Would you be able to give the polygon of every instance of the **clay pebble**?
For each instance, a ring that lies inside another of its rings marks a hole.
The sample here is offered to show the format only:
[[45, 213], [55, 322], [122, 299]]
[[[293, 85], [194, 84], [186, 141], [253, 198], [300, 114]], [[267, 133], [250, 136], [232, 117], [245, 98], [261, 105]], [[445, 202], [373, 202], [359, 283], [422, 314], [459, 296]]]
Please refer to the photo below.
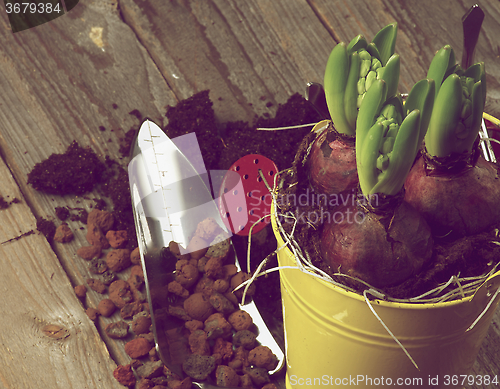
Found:
[[205, 321], [214, 311], [214, 309], [207, 298], [201, 293], [195, 293], [190, 296], [184, 301], [184, 308], [186, 312], [191, 318], [196, 320]]
[[91, 246], [86, 246], [80, 247], [77, 251], [77, 255], [86, 260], [91, 260], [95, 258], [100, 258], [102, 250], [101, 251], [101, 246], [95, 245], [89, 245]]
[[274, 370], [278, 365], [279, 362], [277, 358], [273, 353], [267, 346], [259, 345], [250, 351], [248, 357], [248, 361], [253, 365], [257, 367], [266, 369], [268, 371]]
[[78, 285], [74, 287], [74, 290], [77, 297], [82, 299], [86, 297], [87, 289], [84, 285]]
[[136, 383], [136, 379], [131, 367], [129, 363], [128, 365], [118, 365], [116, 369], [113, 371], [113, 375], [116, 380], [121, 384], [125, 386], [130, 387], [134, 386]]
[[191, 351], [194, 354], [205, 355], [211, 355], [209, 341], [208, 341], [206, 332], [202, 330], [194, 330], [189, 336], [188, 340]]
[[99, 313], [97, 309], [90, 307], [86, 309], [86, 313], [89, 318], [93, 321], [97, 320]]
[[243, 370], [250, 376], [250, 377], [252, 381], [256, 386], [260, 387], [268, 383], [270, 383], [270, 378], [267, 370], [263, 368], [253, 367], [248, 367]]
[[101, 316], [105, 317], [109, 317], [115, 312], [116, 308], [116, 307], [113, 302], [109, 299], [102, 299], [98, 304], [97, 308]]
[[94, 274], [101, 274], [105, 273], [108, 269], [106, 262], [102, 260], [97, 258], [94, 258], [90, 260], [88, 267], [89, 271]]
[[[231, 290], [233, 290], [241, 284], [251, 278], [247, 273], [241, 271], [241, 272], [236, 273], [231, 279], [230, 284]], [[246, 294], [248, 297], [252, 296], [255, 292], [255, 285], [253, 282], [248, 288]], [[243, 287], [232, 293], [234, 293], [241, 301], [243, 294], [245, 287]]]
[[196, 235], [190, 240], [190, 241], [186, 249], [187, 253], [189, 253], [191, 258], [194, 259], [198, 259], [204, 256], [208, 249], [208, 245], [207, 241]]
[[72, 231], [69, 226], [65, 223], [63, 223], [57, 227], [54, 236], [54, 241], [61, 243], [67, 243], [74, 239], [74, 235]]
[[131, 265], [130, 256], [130, 250], [126, 249], [114, 249], [109, 251], [106, 257], [106, 263], [109, 269], [115, 272], [121, 272], [127, 268]]
[[94, 224], [88, 224], [87, 228], [86, 239], [89, 244], [94, 246], [98, 246], [102, 249], [108, 249], [110, 246], [103, 232], [100, 227]]
[[87, 220], [87, 225], [94, 225], [98, 227], [104, 233], [105, 233], [112, 229], [115, 221], [113, 214], [107, 211], [97, 209], [93, 209], [88, 215]]
[[141, 259], [140, 254], [139, 247], [136, 247], [136, 248], [132, 250], [130, 257], [131, 263], [134, 265], [140, 265], [141, 263]]
[[230, 367], [225, 365], [219, 365], [216, 370], [215, 377], [216, 375], [216, 382], [217, 386], [224, 387], [232, 387], [234, 388], [239, 386], [240, 382], [240, 378], [238, 374]]
[[146, 312], [145, 313], [144, 311], [137, 314], [133, 317], [133, 320], [131, 326], [132, 332], [136, 335], [145, 334], [150, 332], [150, 329], [152, 322], [150, 315]]
[[191, 332], [195, 331], [196, 330], [203, 329], [204, 327], [204, 323], [198, 320], [191, 320], [185, 322], [185, 327]]
[[127, 337], [129, 333], [129, 326], [126, 322], [122, 321], [117, 321], [119, 322], [108, 323], [104, 329], [105, 333], [111, 338], [116, 339], [122, 339]]
[[179, 296], [180, 297], [185, 298], [189, 297], [189, 291], [182, 286], [178, 281], [174, 280], [168, 284], [168, 290], [169, 292]]
[[152, 347], [151, 343], [146, 339], [142, 337], [138, 337], [130, 341], [125, 344], [125, 351], [129, 357], [135, 359], [143, 357], [148, 354]]
[[198, 223], [197, 228], [194, 235], [199, 237], [206, 241], [210, 242], [218, 235], [222, 232], [221, 228], [213, 218], [207, 218]]
[[109, 243], [112, 248], [117, 249], [122, 248], [127, 244], [128, 240], [127, 231], [125, 230], [121, 230], [117, 231], [113, 230], [108, 230], [110, 231], [107, 231], [105, 236]]
[[209, 258], [218, 258], [223, 261], [227, 259], [231, 249], [230, 241], [227, 234], [223, 233], [216, 236], [214, 240], [210, 244], [210, 246], [205, 255]]
[[220, 278], [222, 275], [222, 259], [220, 258], [209, 258], [205, 265], [204, 270], [206, 276], [215, 279]]
[[[187, 263], [182, 264], [176, 272], [176, 281], [180, 284], [187, 289], [191, 288], [197, 281], [199, 277], [199, 273], [197, 267], [190, 263], [186, 262]], [[180, 261], [185, 261], [184, 259]]]
[[247, 312], [242, 310], [239, 310], [234, 312], [228, 317], [228, 321], [234, 329], [235, 331], [248, 330], [252, 326], [253, 322], [252, 318], [251, 317]]
[[207, 334], [208, 339], [215, 339], [219, 337], [225, 337], [229, 336], [232, 332], [232, 327], [227, 321], [222, 313], [214, 313], [207, 318], [205, 322], [204, 330]]
[[225, 297], [219, 293], [214, 293], [210, 296], [209, 301], [212, 306], [213, 306], [216, 311], [221, 313], [225, 316], [229, 315], [230, 314], [235, 311], [235, 307], [233, 303]]
[[106, 291], [106, 285], [101, 281], [97, 279], [92, 278], [88, 278], [87, 281], [88, 286], [93, 290], [101, 294], [104, 294]]
[[222, 364], [226, 364], [230, 361], [233, 356], [234, 352], [233, 351], [233, 346], [231, 342], [227, 341], [222, 338], [217, 338], [214, 343], [213, 349], [212, 350], [212, 354], [217, 354], [220, 356], [221, 362]]
[[113, 302], [117, 308], [121, 309], [128, 303], [133, 302], [133, 295], [129, 285], [126, 281], [122, 280], [115, 280], [109, 287], [109, 297]]
[[252, 332], [248, 330], [242, 330], [236, 332], [233, 337], [233, 344], [236, 348], [237, 347], [241, 346], [248, 350], [250, 350], [255, 347], [256, 341], [256, 335]]
[[192, 354], [186, 358], [182, 365], [184, 372], [190, 377], [196, 380], [202, 381], [206, 380], [209, 375], [214, 371], [216, 366], [214, 358], [211, 356], [207, 356], [195, 354]]
[[121, 318], [125, 320], [129, 320], [131, 319], [137, 314], [142, 311], [143, 311], [143, 307], [142, 303], [134, 301], [126, 304], [121, 308], [120, 313]]
[[135, 370], [138, 376], [142, 378], [150, 379], [161, 376], [163, 372], [163, 363], [160, 361], [147, 361], [140, 366], [136, 369]]

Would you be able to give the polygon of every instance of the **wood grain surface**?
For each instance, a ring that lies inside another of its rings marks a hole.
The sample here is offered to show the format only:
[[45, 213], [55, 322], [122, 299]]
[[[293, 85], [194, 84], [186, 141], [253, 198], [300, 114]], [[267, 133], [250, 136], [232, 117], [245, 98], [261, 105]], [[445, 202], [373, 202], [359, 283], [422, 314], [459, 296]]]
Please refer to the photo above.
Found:
[[[94, 324], [85, 313], [82, 304], [75, 295], [67, 274], [44, 236], [36, 232], [36, 220], [6, 165], [0, 160], [0, 170], [1, 194], [6, 201], [19, 200], [8, 208], [0, 211], [0, 242], [5, 242], [0, 245], [0, 287], [2, 299], [2, 311], [0, 317], [0, 388], [15, 388], [120, 388], [112, 373], [117, 364], [110, 357], [108, 350]], [[23, 238], [15, 239], [24, 234]]]
[[[101, 196], [96, 192], [84, 197], [45, 195], [34, 190], [27, 182], [27, 175], [34, 165], [54, 153], [63, 153], [75, 139], [82, 146], [89, 146], [100, 156], [109, 156], [125, 166], [128, 162], [119, 152], [119, 141], [128, 129], [140, 123], [130, 112], [136, 110], [160, 124], [166, 124], [166, 107], [208, 88], [217, 120], [251, 120], [257, 115], [274, 114], [277, 106], [294, 93], [303, 93], [308, 81], [322, 82], [327, 56], [338, 41], [349, 40], [360, 32], [370, 40], [380, 28], [393, 21], [399, 24], [397, 50], [402, 58], [400, 92], [407, 92], [416, 81], [423, 78], [434, 52], [447, 43], [452, 45], [460, 59], [462, 51], [461, 17], [474, 2], [469, 0], [417, 1], [387, 0], [171, 0], [82, 0], [68, 14], [36, 28], [12, 34], [4, 7], [0, 7], [0, 194], [6, 199], [17, 197], [22, 201], [0, 212], [0, 243], [35, 229], [35, 217], [54, 218], [56, 205], [91, 210], [92, 199]], [[50, 245], [37, 233], [0, 245], [2, 308], [0, 319], [0, 388], [120, 388], [111, 375], [116, 365], [131, 362], [124, 350], [124, 342], [106, 339], [102, 326], [118, 318], [100, 319], [96, 326], [85, 316], [84, 307], [96, 307], [102, 296], [90, 290], [83, 305], [74, 295], [73, 286], [83, 284], [90, 275], [87, 263], [76, 256], [76, 250], [87, 243], [79, 222], [68, 222], [76, 235], [71, 243]], [[475, 57], [486, 64], [488, 87], [487, 112], [500, 118], [500, 1], [488, 0], [480, 3], [486, 14]], [[500, 374], [500, 316], [498, 310], [473, 369], [475, 374]], [[281, 380], [276, 385], [285, 388]]]

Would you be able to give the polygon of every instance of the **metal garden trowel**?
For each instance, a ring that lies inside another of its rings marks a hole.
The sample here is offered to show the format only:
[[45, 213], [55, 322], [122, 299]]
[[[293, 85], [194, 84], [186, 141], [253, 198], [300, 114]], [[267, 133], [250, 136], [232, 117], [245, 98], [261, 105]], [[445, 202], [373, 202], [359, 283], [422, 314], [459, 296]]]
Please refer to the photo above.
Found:
[[[234, 203], [235, 194], [240, 193], [240, 204], [237, 208], [238, 215], [234, 214], [232, 218], [244, 224], [247, 211], [243, 194], [244, 189], [239, 176], [235, 172], [225, 171], [206, 171], [195, 134], [187, 134], [171, 140], [156, 124], [145, 119], [134, 143], [128, 168], [131, 196], [138, 242], [144, 273], [157, 352], [164, 364], [173, 372], [181, 377], [185, 377], [182, 365], [189, 351], [187, 340], [183, 335], [184, 329], [184, 321], [170, 314], [169, 307], [175, 305], [175, 298], [166, 295], [167, 284], [175, 278], [175, 266], [177, 259], [168, 248], [170, 242], [176, 242], [187, 254], [187, 247], [199, 223], [207, 218], [212, 218], [229, 237], [233, 233], [223, 222], [221, 215], [228, 215], [227, 211], [220, 209], [217, 204]], [[285, 358], [282, 351], [264, 322], [254, 302], [250, 301], [239, 305], [239, 309], [248, 312], [252, 318], [259, 343], [270, 348], [279, 360], [279, 365], [269, 374], [275, 374], [283, 368]], [[215, 388], [214, 382], [194, 382], [199, 388]], [[209, 189], [210, 187], [218, 189], [230, 182], [231, 188], [224, 187], [217, 198]], [[236, 257], [235, 265], [241, 270]]]

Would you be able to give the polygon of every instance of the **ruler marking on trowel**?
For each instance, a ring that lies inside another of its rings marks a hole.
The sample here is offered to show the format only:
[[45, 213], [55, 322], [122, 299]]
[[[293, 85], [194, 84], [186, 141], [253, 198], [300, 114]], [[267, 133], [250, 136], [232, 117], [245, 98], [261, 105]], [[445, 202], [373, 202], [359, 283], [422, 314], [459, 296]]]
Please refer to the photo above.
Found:
[[[166, 214], [166, 218], [170, 226], [170, 230], [166, 229], [163, 231], [169, 232], [171, 236], [173, 241], [175, 241], [174, 227], [172, 223], [168, 209], [167, 203], [165, 195], [165, 191], [166, 189], [162, 179], [168, 171], [164, 170], [160, 170], [160, 165], [158, 159], [158, 155], [166, 155], [163, 153], [157, 152], [155, 143], [153, 138], [161, 139], [161, 136], [157, 135], [153, 135], [151, 132], [151, 127], [148, 125], [149, 134], [151, 139], [153, 153], [154, 155], [154, 162], [156, 166], [156, 173], [158, 174], [159, 184], [154, 184], [158, 189], [156, 190], [161, 190], [162, 192], [163, 203]], [[169, 242], [163, 242], [168, 245]]]

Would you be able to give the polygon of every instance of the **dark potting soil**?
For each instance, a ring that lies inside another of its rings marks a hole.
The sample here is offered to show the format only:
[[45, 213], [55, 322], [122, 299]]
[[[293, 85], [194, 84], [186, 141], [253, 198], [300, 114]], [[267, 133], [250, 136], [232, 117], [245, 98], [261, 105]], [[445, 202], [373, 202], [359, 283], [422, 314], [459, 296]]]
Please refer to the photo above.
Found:
[[15, 196], [12, 200], [8, 201], [9, 196], [8, 195], [6, 200], [1, 194], [0, 196], [0, 210], [9, 208], [11, 204], [19, 203], [21, 201], [17, 198]]
[[[192, 132], [196, 133], [207, 170], [228, 168], [238, 159], [248, 154], [261, 154], [273, 160], [280, 170], [291, 166], [297, 147], [311, 128], [277, 131], [256, 131], [257, 127], [270, 128], [319, 122], [321, 119], [310, 103], [298, 94], [292, 95], [286, 103], [278, 106], [275, 117], [256, 117], [252, 123], [242, 121], [218, 123], [207, 91], [202, 91], [185, 100], [181, 101], [174, 107], [167, 107], [166, 115], [168, 122], [164, 130], [171, 139]], [[75, 141], [64, 154], [54, 154], [44, 161], [36, 165], [28, 175], [28, 181], [35, 189], [49, 194], [62, 195], [82, 195], [96, 189], [110, 200], [115, 221], [114, 230], [127, 230], [128, 237], [136, 237], [129, 188], [127, 169], [108, 157], [101, 159], [89, 148], [82, 148]], [[278, 272], [257, 279], [257, 291], [254, 298], [268, 320], [281, 322], [281, 303]], [[269, 225], [259, 235], [259, 242], [252, 243], [251, 252], [252, 269], [256, 268], [260, 262], [276, 249], [276, 241]], [[139, 128], [138, 124], [128, 130], [120, 141], [120, 152], [124, 157], [128, 157], [132, 143]], [[244, 263], [247, 255], [247, 237], [233, 236], [233, 243], [241, 262]], [[68, 217], [86, 222], [86, 217], [81, 210], [67, 209], [56, 209], [56, 216], [62, 220]], [[54, 222], [43, 219], [36, 227], [50, 239], [55, 229]], [[102, 200], [95, 200], [95, 208], [106, 209], [106, 203]], [[132, 249], [137, 246], [137, 239], [130, 238], [127, 248]], [[142, 115], [137, 109], [129, 113], [142, 122]], [[277, 266], [276, 258], [272, 257], [267, 264], [267, 268]]]
[[103, 181], [104, 177], [103, 173], [106, 171], [104, 164], [90, 148], [83, 148], [79, 146], [77, 142], [73, 142], [64, 154], [53, 154], [47, 159], [40, 163], [37, 163], [28, 175], [28, 184], [32, 185], [34, 189], [48, 194], [67, 195], [81, 195], [89, 192], [93, 190], [95, 185]]
[[179, 102], [176, 106], [168, 106], [166, 114], [168, 119], [168, 123], [164, 129], [165, 133], [171, 138], [191, 133], [195, 133], [200, 146], [201, 151], [204, 162], [208, 170], [217, 169], [221, 151], [223, 147], [223, 142], [220, 135], [214, 112], [212, 108], [212, 103], [209, 97], [209, 91], [205, 90], [198, 93], [189, 98]]
[[[500, 256], [500, 238], [498, 234], [498, 226], [487, 231], [455, 240], [448, 241], [446, 237], [439, 239], [435, 238], [432, 258], [427, 267], [414, 277], [398, 285], [379, 289], [394, 298], [404, 299], [418, 296], [437, 287], [440, 283], [445, 283], [454, 275], [465, 277], [481, 276], [490, 270], [498, 263]], [[295, 227], [294, 238], [310, 257], [314, 265], [329, 274], [337, 282], [361, 292], [367, 288], [360, 283], [342, 277], [334, 276], [338, 271], [324, 263], [319, 249], [322, 232], [322, 225], [317, 215], [334, 213], [336, 208], [324, 205], [314, 201], [307, 174], [307, 165], [303, 165], [309, 145], [314, 139], [314, 134], [310, 133], [299, 146], [290, 174], [283, 175], [283, 188], [280, 192], [281, 196], [281, 213], [291, 212], [298, 216], [299, 221]], [[291, 232], [292, 223], [283, 223], [284, 229]], [[292, 202], [285, 199], [300, 199], [302, 194], [304, 201]], [[356, 192], [350, 194], [358, 199]], [[315, 215], [314, 219], [307, 215]]]
[[42, 233], [50, 243], [53, 241], [53, 237], [55, 233], [56, 229], [56, 225], [55, 224], [52, 220], [48, 220], [42, 217], [38, 217], [36, 221], [36, 226], [38, 231]]
[[0, 209], [6, 209], [10, 206], [9, 202], [6, 201], [3, 197], [4, 196], [0, 196]]

